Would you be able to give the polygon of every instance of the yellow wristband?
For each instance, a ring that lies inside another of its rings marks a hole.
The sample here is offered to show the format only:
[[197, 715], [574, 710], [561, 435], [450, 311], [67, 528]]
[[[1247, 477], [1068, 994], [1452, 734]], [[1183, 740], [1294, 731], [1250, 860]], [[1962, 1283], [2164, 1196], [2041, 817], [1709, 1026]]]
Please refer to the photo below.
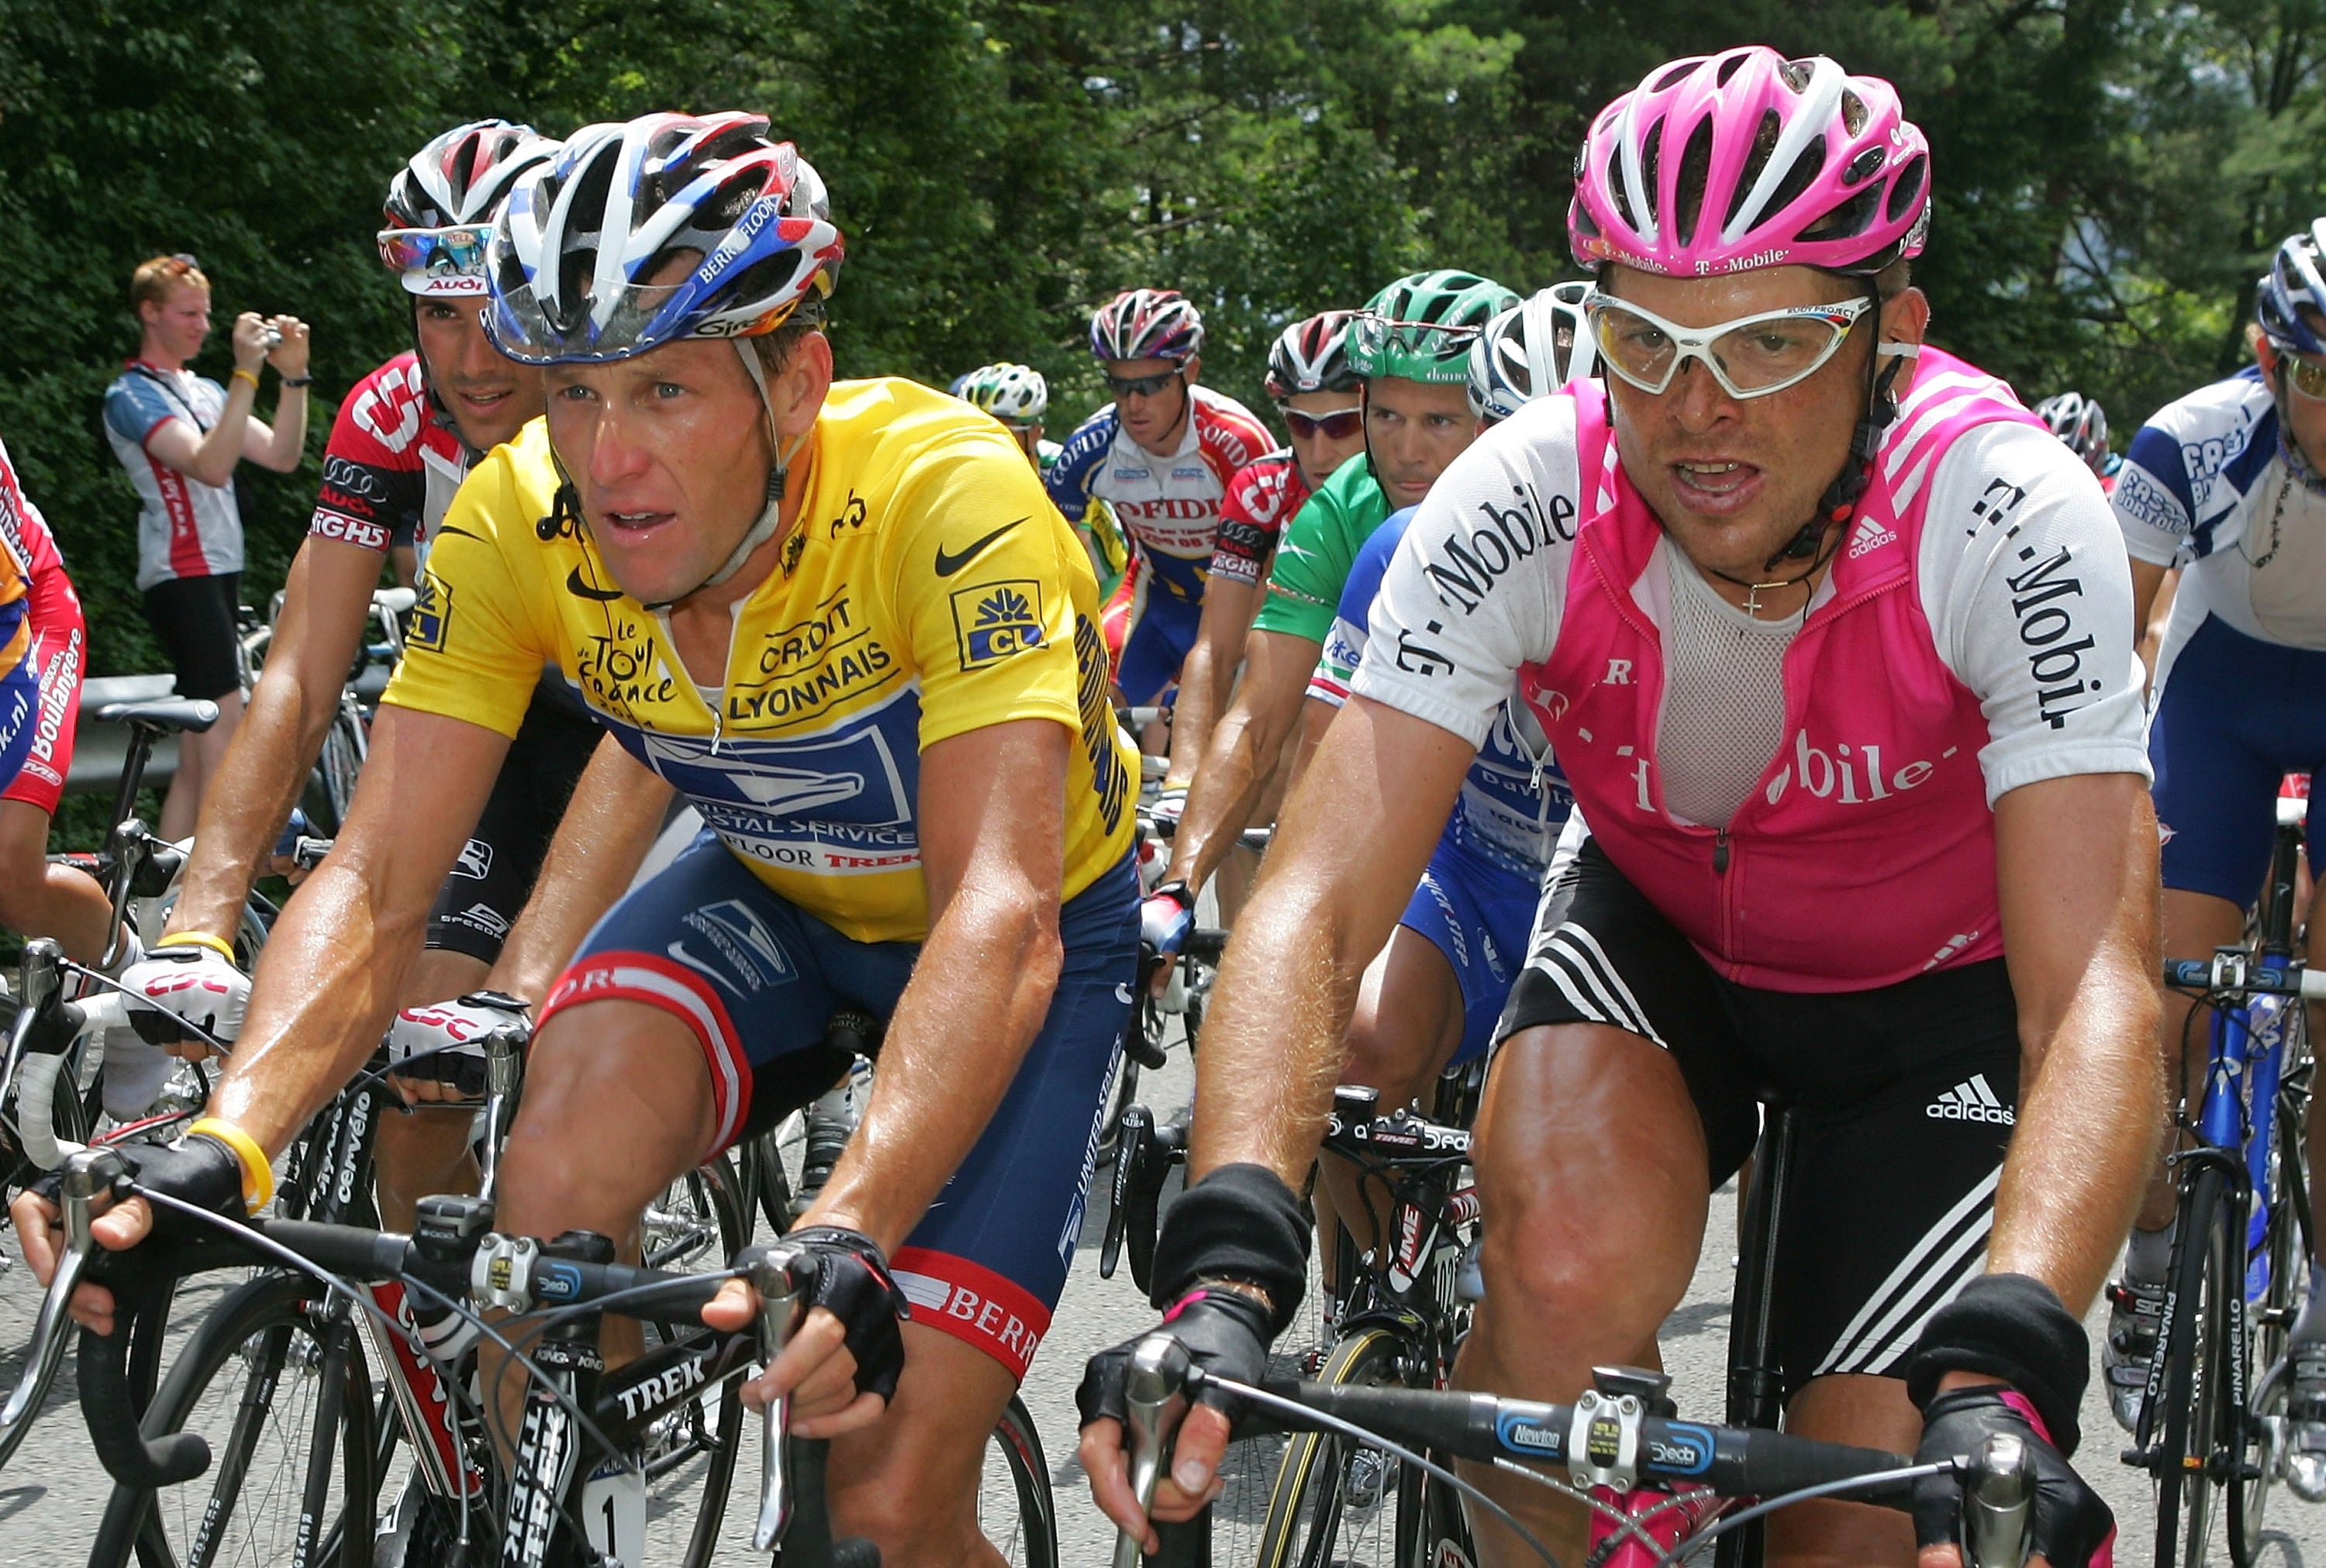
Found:
[[207, 932], [181, 932], [163, 936], [155, 942], [156, 949], [173, 946], [195, 945], [211, 950], [226, 960], [230, 964], [236, 962], [234, 951], [230, 943], [219, 937]]
[[271, 1201], [274, 1192], [274, 1179], [270, 1162], [256, 1141], [237, 1125], [220, 1118], [205, 1117], [189, 1127], [187, 1136], [207, 1136], [223, 1144], [234, 1152], [241, 1167], [243, 1193], [247, 1213], [256, 1214]]
[[256, 394], [261, 385], [259, 376], [254, 371], [237, 366], [232, 373], [232, 378], [247, 378], [252, 385]]

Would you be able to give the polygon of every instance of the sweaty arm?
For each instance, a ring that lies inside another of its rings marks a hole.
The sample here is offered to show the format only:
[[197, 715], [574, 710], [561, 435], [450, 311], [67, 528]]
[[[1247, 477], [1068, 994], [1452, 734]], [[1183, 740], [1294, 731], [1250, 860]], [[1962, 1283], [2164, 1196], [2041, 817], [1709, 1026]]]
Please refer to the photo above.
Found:
[[247, 1016], [210, 1110], [244, 1128], [269, 1155], [280, 1154], [312, 1114], [349, 1079], [381, 1041], [422, 944], [428, 912], [484, 805], [510, 742], [499, 732], [465, 720], [383, 702], [353, 805], [331, 854], [291, 899], [262, 953]]
[[1317, 662], [1319, 644], [1290, 634], [1255, 629], [1247, 640], [1243, 678], [1230, 709], [1213, 731], [1195, 778], [1174, 843], [1167, 880], [1178, 880], [1199, 891], [1245, 828], [1300, 712], [1308, 677]]
[[[2159, 1004], [2158, 833], [2149, 797], [2134, 585], [2122, 533], [2088, 470], [2039, 429], [1999, 424], [1958, 440], [1935, 470], [1919, 576], [1924, 608], [1942, 659], [1980, 700], [1990, 736], [1979, 756], [1996, 820], [1998, 897], [2007, 966], [2017, 1002], [2023, 1067], [2020, 1103], [1997, 1195], [1988, 1270], [2038, 1278], [2079, 1315], [2098, 1292], [2152, 1165], [2163, 1093], [2155, 1039]], [[2163, 570], [2152, 562], [2144, 584], [2151, 592]]]
[[673, 786], [634, 759], [610, 734], [600, 740], [579, 779], [528, 899], [489, 974], [486, 988], [538, 1005], [592, 925], [624, 894], [662, 829]]
[[1171, 732], [1171, 759], [1164, 787], [1186, 787], [1196, 774], [1242, 659], [1261, 590], [1254, 584], [1223, 578], [1215, 568], [1208, 579], [1196, 639], [1182, 665]]
[[803, 1224], [840, 1225], [870, 1235], [888, 1251], [899, 1246], [983, 1132], [1048, 1012], [1064, 960], [1058, 925], [1065, 853], [1063, 810], [1026, 810], [1027, 802], [1064, 801], [1071, 735], [1063, 723], [1027, 718], [975, 728], [930, 744], [921, 756], [919, 834], [931, 914], [929, 932], [886, 1032], [872, 1094], [859, 1130]]
[[[1297, 1189], [1315, 1155], [1341, 1065], [1345, 1035], [1363, 971], [1388, 940], [1440, 836], [1478, 742], [1360, 696], [1343, 710], [1284, 808], [1256, 890], [1228, 947], [1205, 1019], [1189, 1165], [1190, 1183], [1223, 1164], [1262, 1164]], [[1363, 834], [1347, 832], [1351, 821], [1370, 825]]]
[[379, 552], [339, 540], [311, 537], [294, 559], [265, 668], [218, 775], [206, 793], [181, 895], [168, 922], [168, 932], [202, 932], [231, 940], [248, 892], [323, 745], [368, 622], [371, 594], [380, 580]]

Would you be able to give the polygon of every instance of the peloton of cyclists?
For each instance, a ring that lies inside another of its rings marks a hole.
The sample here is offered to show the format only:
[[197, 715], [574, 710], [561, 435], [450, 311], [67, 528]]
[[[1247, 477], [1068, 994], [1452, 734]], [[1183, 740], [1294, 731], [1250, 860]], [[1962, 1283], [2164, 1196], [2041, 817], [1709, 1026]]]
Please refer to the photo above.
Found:
[[[2097, 1295], [2156, 1146], [2155, 843], [2124, 551], [2092, 475], [1993, 378], [1921, 343], [1929, 306], [1906, 276], [1929, 221], [1930, 153], [1888, 83], [1753, 47], [1664, 65], [1590, 121], [1569, 221], [1574, 255], [1598, 274], [1587, 308], [1605, 379], [1538, 399], [1478, 441], [1431, 489], [1384, 577], [1351, 694], [1286, 805], [1265, 872], [1220, 975], [1204, 1032], [1187, 1189], [1169, 1211], [1154, 1257], [1155, 1300], [1194, 1359], [1251, 1378], [1302, 1296], [1307, 1227], [1294, 1191], [1313, 1157], [1361, 975], [1389, 934], [1514, 682], [1549, 738], [1591, 828], [1561, 915], [1540, 923], [1507, 1009], [1477, 1130], [1485, 1292], [1457, 1369], [1463, 1382], [1526, 1397], [1573, 1399], [1596, 1363], [1644, 1362], [1694, 1271], [1711, 1190], [1748, 1154], [1770, 1089], [1804, 1109], [1803, 1163], [1776, 1259], [1775, 1322], [1792, 1431], [1951, 1457], [2001, 1432], [2024, 1439], [2037, 1471], [2031, 1541], [2040, 1558], [2078, 1568], [2102, 1546], [2109, 1514], [2070, 1468], [2089, 1353], [2078, 1314]], [[1954, 1483], [1933, 1480], [1917, 1526], [1857, 1504], [1807, 1504], [1772, 1519], [1770, 1551], [1857, 1563], [1951, 1560]], [[1084, 1383], [1084, 1464], [1109, 1516], [1140, 1528], [1120, 1450], [1121, 1351], [1098, 1357]], [[1182, 1517], [1211, 1491], [1227, 1424], [1201, 1406], [1187, 1416], [1155, 1512]], [[1568, 1560], [1581, 1560], [1584, 1515], [1488, 1471], [1476, 1477]], [[2011, 1109], [2015, 1126], [1926, 1114], [1965, 1090]], [[1518, 1562], [1515, 1540], [1478, 1520], [1482, 1563]]]
[[[494, 344], [544, 373], [548, 413], [478, 464], [435, 537], [423, 582], [435, 617], [416, 630], [385, 700], [350, 819], [266, 944], [241, 1036], [205, 1118], [180, 1146], [140, 1152], [142, 1183], [228, 1213], [264, 1192], [263, 1166], [375, 1047], [418, 949], [426, 916], [549, 662], [661, 790], [683, 790], [712, 830], [599, 923], [544, 1003], [501, 1174], [499, 1224], [518, 1233], [634, 1236], [642, 1207], [674, 1178], [823, 1089], [839, 1072], [823, 1024], [845, 1002], [887, 1017], [879, 1069], [861, 1135], [792, 1237], [813, 1256], [814, 1312], [753, 1395], [789, 1391], [796, 1431], [835, 1438], [830, 1501], [841, 1531], [870, 1536], [898, 1568], [973, 1559], [982, 1452], [1063, 1287], [1129, 1009], [1137, 941], [1130, 753], [1110, 712], [1095, 586], [1080, 547], [1005, 432], [954, 399], [900, 379], [834, 382], [823, 310], [843, 252], [815, 172], [754, 116], [730, 114], [591, 126], [517, 184], [486, 257]], [[55, 1210], [28, 1197], [15, 1214], [38, 1271], [53, 1267]], [[144, 1228], [139, 1202], [107, 1214], [100, 1239], [119, 1247]], [[740, 1284], [706, 1315], [736, 1328], [754, 1309]], [[111, 1302], [88, 1294], [76, 1313], [108, 1329]]]
[[[2145, 625], [2169, 572], [2180, 579], [2155, 668], [2149, 744], [2162, 846], [2163, 944], [2168, 955], [2196, 957], [2238, 940], [2267, 864], [2280, 781], [2286, 773], [2326, 771], [2326, 218], [2279, 245], [2260, 286], [2249, 339], [2255, 364], [2160, 409], [2131, 441], [2111, 500], [2131, 561], [2135, 608]], [[2102, 1364], [2115, 1415], [2129, 1429], [2137, 1423], [2163, 1300], [2174, 1205], [2172, 1179], [2156, 1165], [2127, 1246], [2125, 1277], [2109, 1289], [2114, 1306]], [[2291, 1331], [2291, 1434], [2283, 1461], [2290, 1486], [2310, 1501], [2326, 1494], [2326, 1276], [2312, 1264], [2306, 1306]], [[2182, 1044], [2191, 1040], [2201, 1071], [2204, 1027], [2190, 1028], [2191, 1001], [2175, 992], [2165, 999], [2160, 1039], [2169, 1082], [2196, 1096]], [[2326, 1142], [2326, 1098], [2312, 1094], [2307, 1136], [2312, 1170]], [[2311, 961], [2326, 956], [2326, 904], [2314, 897], [2309, 914]], [[2326, 1220], [2326, 1196], [2312, 1185], [2313, 1215]], [[2326, 1015], [2312, 1010], [2313, 1041]]]
[[1101, 307], [1092, 318], [1088, 347], [1101, 364], [1112, 399], [1077, 427], [1045, 478], [1049, 496], [1070, 522], [1080, 522], [1093, 500], [1106, 500], [1133, 551], [1131, 568], [1107, 604], [1106, 628], [1116, 684], [1127, 703], [1156, 703], [1177, 678], [1196, 635], [1223, 498], [1236, 472], [1276, 445], [1263, 424], [1243, 405], [1197, 383], [1205, 333], [1200, 311], [1176, 291], [1133, 288]]

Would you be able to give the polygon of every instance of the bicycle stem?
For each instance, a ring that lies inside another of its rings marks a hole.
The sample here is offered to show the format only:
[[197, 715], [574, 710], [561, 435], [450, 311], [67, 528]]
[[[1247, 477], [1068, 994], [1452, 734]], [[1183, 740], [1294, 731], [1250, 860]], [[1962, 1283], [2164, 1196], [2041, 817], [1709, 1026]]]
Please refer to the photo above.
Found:
[[[1186, 1389], [1190, 1365], [1186, 1351], [1173, 1337], [1152, 1333], [1133, 1348], [1125, 1379], [1126, 1433], [1130, 1447], [1130, 1480], [1141, 1513], [1149, 1508], [1161, 1475], [1165, 1451], [1188, 1405]], [[1143, 1541], [1127, 1529], [1120, 1533], [1113, 1561], [1114, 1568], [1140, 1568]]]

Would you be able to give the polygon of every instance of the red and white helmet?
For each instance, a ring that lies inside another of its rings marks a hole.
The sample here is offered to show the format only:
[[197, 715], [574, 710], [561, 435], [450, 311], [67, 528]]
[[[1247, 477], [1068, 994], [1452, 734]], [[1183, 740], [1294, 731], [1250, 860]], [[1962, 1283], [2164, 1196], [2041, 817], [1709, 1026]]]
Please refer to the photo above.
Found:
[[1344, 392], [1356, 390], [1362, 381], [1348, 361], [1345, 344], [1346, 329], [1354, 311], [1337, 310], [1320, 312], [1283, 329], [1270, 348], [1264, 385], [1269, 396], [1279, 401], [1303, 394], [1323, 391]]
[[402, 168], [391, 181], [384, 204], [384, 225], [376, 238], [382, 262], [399, 274], [404, 288], [417, 296], [484, 296], [484, 253], [491, 227], [507, 193], [525, 174], [554, 156], [562, 144], [526, 126], [488, 118], [458, 126], [433, 138]]
[[1922, 250], [1929, 221], [1930, 154], [1923, 133], [1904, 119], [1895, 88], [1881, 79], [1850, 75], [1826, 56], [1791, 60], [1758, 44], [1666, 64], [1602, 111], [1592, 124], [1580, 156], [1568, 223], [1577, 262], [1595, 271], [1609, 261], [1664, 275], [1699, 276], [1792, 264], [1865, 277]]
[[1185, 359], [1200, 354], [1205, 332], [1199, 311], [1175, 290], [1132, 289], [1121, 293], [1093, 314], [1089, 339], [1092, 353], [1101, 360]]

